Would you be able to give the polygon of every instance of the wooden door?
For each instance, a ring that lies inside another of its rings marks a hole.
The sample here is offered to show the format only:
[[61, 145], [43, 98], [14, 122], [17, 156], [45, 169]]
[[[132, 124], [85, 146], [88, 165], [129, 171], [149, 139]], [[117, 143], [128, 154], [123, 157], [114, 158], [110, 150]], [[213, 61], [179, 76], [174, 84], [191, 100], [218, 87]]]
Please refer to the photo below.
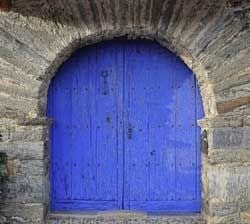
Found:
[[144, 40], [127, 41], [123, 40], [117, 40], [94, 45], [79, 50], [61, 66], [50, 85], [48, 99], [48, 116], [55, 120], [51, 128], [51, 210], [56, 211], [116, 210], [139, 210], [151, 212], [196, 212], [200, 210], [200, 166], [199, 131], [196, 120], [202, 117], [202, 111], [201, 100], [194, 76], [180, 59], [156, 43]]
[[199, 135], [200, 131], [197, 125], [197, 119], [202, 118], [202, 110], [199, 92], [196, 83], [194, 75], [180, 59], [162, 47], [156, 44], [149, 44], [149, 42], [134, 41], [125, 45], [124, 88], [125, 96], [124, 104], [125, 118], [124, 116], [126, 135], [124, 139], [125, 173], [125, 209], [149, 211], [174, 212], [187, 212], [200, 210], [200, 162]]

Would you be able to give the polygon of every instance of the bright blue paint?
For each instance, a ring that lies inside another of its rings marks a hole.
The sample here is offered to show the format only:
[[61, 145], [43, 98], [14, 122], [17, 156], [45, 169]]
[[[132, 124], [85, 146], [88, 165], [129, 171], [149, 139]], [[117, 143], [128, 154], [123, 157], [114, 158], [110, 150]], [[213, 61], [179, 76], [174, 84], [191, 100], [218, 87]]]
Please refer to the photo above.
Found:
[[140, 210], [150, 212], [199, 212], [201, 207], [200, 174], [201, 165], [200, 152], [200, 130], [196, 123], [203, 115], [201, 99], [194, 75], [183, 62], [170, 52], [156, 43], [144, 40], [127, 41], [123, 40], [115, 40], [102, 43], [80, 49], [67, 61], [61, 66], [51, 84], [48, 97], [48, 116], [55, 119], [51, 129], [51, 211], [123, 210]]

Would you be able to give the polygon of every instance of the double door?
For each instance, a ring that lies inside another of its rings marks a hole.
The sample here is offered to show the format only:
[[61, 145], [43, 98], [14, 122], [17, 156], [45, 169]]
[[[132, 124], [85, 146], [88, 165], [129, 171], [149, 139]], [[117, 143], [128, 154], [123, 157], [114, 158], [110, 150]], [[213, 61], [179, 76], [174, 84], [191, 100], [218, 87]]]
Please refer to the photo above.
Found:
[[84, 48], [79, 50], [61, 66], [51, 84], [48, 97], [48, 116], [54, 120], [51, 130], [51, 209], [55, 211], [122, 210], [138, 210], [150, 212], [196, 212], [200, 210], [200, 164], [199, 131], [196, 120], [202, 117], [202, 109], [199, 91], [196, 84], [195, 77], [181, 60], [161, 46], [153, 42], [142, 40], [126, 41], [119, 40], [102, 43]]

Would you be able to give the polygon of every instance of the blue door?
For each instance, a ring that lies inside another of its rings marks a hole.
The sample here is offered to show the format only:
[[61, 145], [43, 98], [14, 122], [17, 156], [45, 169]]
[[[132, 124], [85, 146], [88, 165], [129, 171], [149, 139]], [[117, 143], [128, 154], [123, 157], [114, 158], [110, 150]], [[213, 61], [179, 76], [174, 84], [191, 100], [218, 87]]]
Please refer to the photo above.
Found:
[[48, 95], [48, 116], [54, 120], [51, 131], [51, 211], [125, 210], [136, 210], [150, 212], [200, 212], [200, 147], [199, 140], [200, 130], [197, 125], [197, 120], [203, 116], [201, 99], [194, 75], [181, 60], [172, 53], [154, 42], [143, 40], [113, 40], [80, 49], [60, 67], [57, 74], [51, 83]]

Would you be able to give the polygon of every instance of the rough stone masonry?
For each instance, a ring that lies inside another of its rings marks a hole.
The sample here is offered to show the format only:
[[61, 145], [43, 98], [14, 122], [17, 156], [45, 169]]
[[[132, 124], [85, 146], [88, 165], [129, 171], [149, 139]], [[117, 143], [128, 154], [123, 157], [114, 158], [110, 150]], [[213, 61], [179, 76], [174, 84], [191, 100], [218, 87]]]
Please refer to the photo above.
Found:
[[[250, 224], [250, 79], [250, 0], [70, 0], [13, 0], [11, 8], [0, 12], [0, 152], [7, 154], [8, 181], [4, 182], [0, 203], [0, 223], [12, 224], [71, 223], [172, 223], [243, 224]], [[61, 214], [49, 214], [49, 160], [48, 133], [50, 121], [46, 116], [46, 103], [48, 86], [57, 69], [77, 48], [104, 40], [126, 35], [130, 38], [143, 38], [154, 39], [178, 55], [195, 73], [201, 90], [205, 112], [205, 118], [198, 122], [207, 133], [207, 149], [202, 152], [202, 194], [203, 200], [202, 213], [198, 215], [172, 216], [148, 216], [144, 214], [115, 214], [111, 215], [101, 214], [84, 216]]]

